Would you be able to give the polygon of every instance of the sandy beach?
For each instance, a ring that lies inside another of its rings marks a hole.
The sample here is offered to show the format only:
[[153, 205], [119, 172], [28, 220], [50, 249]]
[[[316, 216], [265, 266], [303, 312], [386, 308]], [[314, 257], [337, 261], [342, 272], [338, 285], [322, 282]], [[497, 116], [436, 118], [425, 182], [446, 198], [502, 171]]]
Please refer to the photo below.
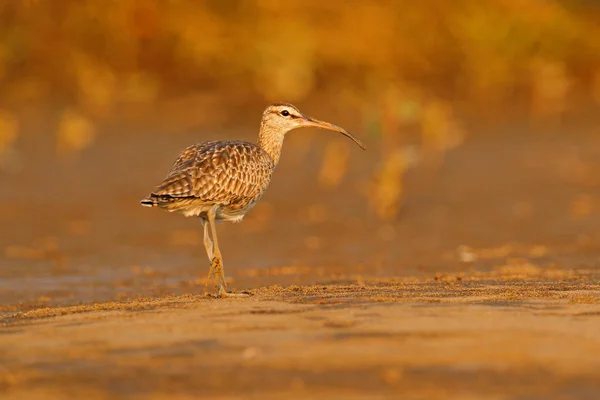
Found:
[[93, 399], [148, 398], [418, 398], [493, 399], [594, 398], [600, 390], [600, 323], [599, 274], [582, 274], [552, 278], [542, 275], [522, 278], [511, 276], [487, 276], [427, 281], [403, 279], [347, 285], [268, 287], [255, 290], [250, 298], [217, 300], [204, 295], [175, 296], [32, 310], [3, 318], [0, 384], [4, 399], [88, 398]]

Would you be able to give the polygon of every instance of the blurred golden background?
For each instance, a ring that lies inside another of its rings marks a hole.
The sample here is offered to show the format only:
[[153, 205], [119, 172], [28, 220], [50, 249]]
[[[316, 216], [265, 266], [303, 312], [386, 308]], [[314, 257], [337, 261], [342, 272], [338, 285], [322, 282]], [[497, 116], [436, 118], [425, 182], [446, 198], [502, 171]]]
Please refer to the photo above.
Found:
[[[581, 146], [590, 154], [571, 149], [585, 133], [589, 139], [598, 136], [600, 96], [600, 6], [595, 1], [575, 0], [435, 0], [411, 1], [205, 0], [14, 0], [0, 3], [0, 195], [4, 206], [0, 222], [12, 228], [4, 234], [5, 257], [32, 272], [31, 260], [53, 259], [57, 265], [73, 265], [78, 257], [71, 246], [76, 243], [87, 262], [98, 263], [99, 253], [119, 240], [144, 248], [171, 240], [163, 261], [186, 248], [191, 254], [189, 270], [204, 274], [195, 265], [201, 255], [200, 232], [191, 222], [138, 209], [137, 201], [162, 177], [180, 149], [195, 142], [210, 139], [255, 139], [261, 111], [271, 101], [292, 102], [309, 115], [344, 126], [366, 141], [370, 151], [358, 154], [346, 140], [309, 131], [289, 136], [273, 190], [240, 228], [226, 230], [263, 250], [297, 254], [292, 237], [275, 251], [251, 235], [288, 233], [283, 227], [300, 232], [307, 253], [292, 259], [304, 263], [319, 251], [336, 264], [335, 254], [364, 255], [362, 263], [417, 265], [436, 250], [465, 245], [470, 238], [493, 247], [503, 240], [490, 230], [496, 222], [519, 220], [501, 232], [520, 235], [530, 219], [552, 214], [520, 191], [560, 175], [561, 184], [593, 187], [598, 167], [592, 139]], [[577, 191], [567, 199], [569, 216], [588, 217], [598, 209], [595, 195]], [[135, 274], [151, 275], [153, 260], [136, 258], [131, 249], [118, 253]], [[448, 156], [468, 143], [480, 147], [465, 148], [445, 170]], [[489, 210], [493, 200], [498, 207], [510, 207], [510, 217]], [[541, 204], [555, 193], [550, 186], [537, 194]], [[480, 213], [494, 215], [484, 230]], [[240, 250], [236, 263], [246, 262], [247, 252]], [[529, 142], [522, 136], [543, 137], [540, 142]], [[459, 212], [452, 206], [472, 201]], [[405, 210], [406, 198], [412, 196], [412, 205]], [[527, 167], [531, 178], [520, 177]], [[116, 262], [106, 255], [107, 266]], [[517, 186], [512, 179], [526, 179]]]
[[[23, 0], [3, 2], [0, 9], [0, 167], [6, 171], [17, 170], [27, 156], [18, 154], [21, 140], [33, 130], [29, 125], [42, 120], [46, 128], [36, 134], [50, 137], [57, 154], [82, 151], [115, 126], [126, 126], [137, 132], [151, 127], [170, 132], [256, 121], [259, 109], [247, 106], [277, 100], [322, 106], [321, 117], [337, 112], [372, 139], [383, 154], [377, 184], [385, 188], [373, 191], [375, 207], [382, 218], [395, 216], [401, 186], [387, 188], [386, 181], [398, 181], [411, 158], [403, 147], [411, 136], [421, 149], [439, 159], [446, 149], [459, 145], [466, 133], [464, 122], [505, 123], [516, 118], [530, 122], [534, 128], [550, 129], [597, 112], [600, 101], [600, 7], [592, 1], [525, 0], [393, 1], [343, 1], [139, 0], [105, 1], [88, 0]], [[344, 147], [332, 141], [320, 179], [322, 183], [334, 185], [343, 175]]]
[[[0, 0], [0, 399], [272, 398], [572, 399], [600, 397], [600, 5], [597, 0]], [[214, 300], [203, 294], [214, 291], [199, 220], [139, 206], [185, 146], [207, 140], [256, 140], [262, 111], [272, 101], [291, 102], [307, 115], [344, 127], [366, 143], [365, 152], [340, 135], [314, 129], [295, 130], [286, 137], [281, 160], [265, 195], [241, 223], [217, 225], [228, 289], [253, 293], [248, 300]]]

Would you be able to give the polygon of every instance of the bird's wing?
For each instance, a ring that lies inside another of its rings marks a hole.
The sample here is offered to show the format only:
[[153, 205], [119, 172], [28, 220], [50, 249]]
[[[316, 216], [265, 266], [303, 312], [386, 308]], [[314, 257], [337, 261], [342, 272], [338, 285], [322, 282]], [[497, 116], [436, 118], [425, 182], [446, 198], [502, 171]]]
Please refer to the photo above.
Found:
[[168, 176], [172, 175], [179, 170], [184, 169], [189, 166], [203, 153], [208, 149], [215, 147], [219, 143], [213, 141], [211, 142], [206, 142], [195, 144], [186, 148], [181, 152], [176, 160], [171, 167], [167, 175]]
[[165, 196], [177, 198], [186, 197], [193, 197], [208, 202], [228, 205], [243, 202], [257, 198], [264, 190], [268, 184], [272, 171], [272, 162], [268, 155], [257, 145], [239, 141], [207, 142], [192, 146], [183, 151], [173, 165], [167, 176], [152, 194], [156, 196]]

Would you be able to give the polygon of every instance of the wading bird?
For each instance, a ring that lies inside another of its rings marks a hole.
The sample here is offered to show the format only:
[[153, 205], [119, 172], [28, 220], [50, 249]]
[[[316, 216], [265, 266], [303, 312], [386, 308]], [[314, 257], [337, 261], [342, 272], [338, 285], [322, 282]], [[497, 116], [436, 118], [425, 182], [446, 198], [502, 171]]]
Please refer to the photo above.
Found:
[[210, 263], [209, 277], [216, 280], [216, 297], [237, 296], [227, 292], [222, 257], [217, 240], [216, 221], [239, 222], [255, 205], [265, 192], [280, 158], [285, 135], [291, 130], [302, 127], [316, 127], [338, 132], [350, 138], [362, 148], [366, 149], [363, 143], [344, 129], [330, 123], [317, 120], [302, 114], [294, 105], [282, 103], [273, 103], [263, 113], [257, 143], [233, 140], [229, 141], [210, 141], [193, 145], [185, 149], [176, 160], [165, 178], [147, 197], [141, 200], [141, 205], [149, 207], [159, 207], [171, 212], [177, 211], [187, 217], [200, 217], [204, 230], [204, 244]]

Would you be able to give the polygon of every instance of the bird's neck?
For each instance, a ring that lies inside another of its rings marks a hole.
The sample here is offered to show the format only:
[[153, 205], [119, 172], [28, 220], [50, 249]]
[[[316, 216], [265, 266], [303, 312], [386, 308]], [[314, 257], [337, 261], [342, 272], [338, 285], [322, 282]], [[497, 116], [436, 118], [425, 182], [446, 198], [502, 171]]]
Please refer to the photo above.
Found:
[[261, 126], [258, 140], [258, 144], [271, 158], [274, 164], [277, 165], [279, 161], [282, 149], [284, 137], [285, 135], [278, 129], [265, 124], [261, 124]]

